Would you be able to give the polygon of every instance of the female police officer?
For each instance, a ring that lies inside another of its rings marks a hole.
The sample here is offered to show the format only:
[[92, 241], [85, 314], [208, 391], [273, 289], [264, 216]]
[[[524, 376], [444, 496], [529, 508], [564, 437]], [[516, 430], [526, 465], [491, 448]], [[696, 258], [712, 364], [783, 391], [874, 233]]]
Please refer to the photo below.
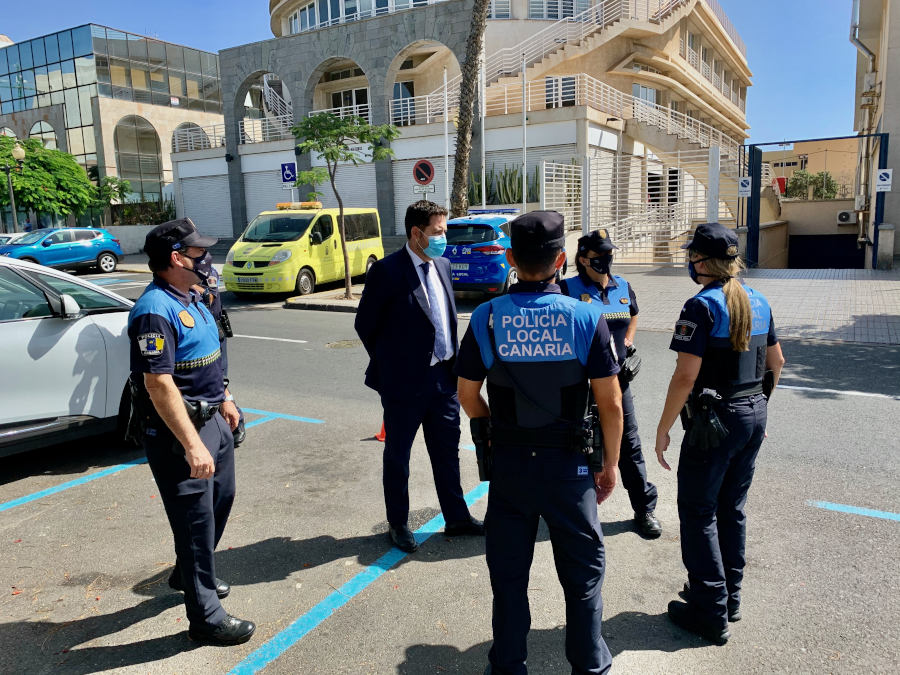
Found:
[[693, 240], [682, 247], [689, 249], [689, 269], [692, 280], [705, 287], [684, 305], [670, 347], [679, 356], [657, 432], [656, 451], [661, 466], [671, 469], [664, 458], [670, 430], [683, 408], [686, 430], [678, 466], [678, 506], [681, 525], [682, 558], [690, 579], [683, 592], [688, 604], [672, 601], [667, 608], [672, 622], [715, 643], [724, 644], [730, 636], [727, 622], [740, 620], [740, 591], [745, 564], [746, 500], [754, 471], [755, 461], [766, 432], [767, 397], [776, 384], [784, 361], [767, 300], [761, 293], [743, 285], [738, 276], [742, 268], [736, 233], [717, 223], [698, 225]]
[[[604, 228], [579, 238], [576, 262], [578, 276], [559, 282], [562, 294], [597, 306], [603, 314], [615, 344], [619, 365], [623, 364], [633, 343], [637, 327], [638, 306], [633, 288], [620, 276], [612, 275], [610, 270], [613, 259], [613, 250], [618, 250]], [[657, 487], [647, 480], [647, 474], [629, 382], [624, 376], [620, 373], [624, 419], [624, 430], [619, 462], [619, 469], [623, 485], [628, 492], [638, 528], [646, 537], [657, 538], [662, 534], [661, 525], [654, 512], [657, 501]]]

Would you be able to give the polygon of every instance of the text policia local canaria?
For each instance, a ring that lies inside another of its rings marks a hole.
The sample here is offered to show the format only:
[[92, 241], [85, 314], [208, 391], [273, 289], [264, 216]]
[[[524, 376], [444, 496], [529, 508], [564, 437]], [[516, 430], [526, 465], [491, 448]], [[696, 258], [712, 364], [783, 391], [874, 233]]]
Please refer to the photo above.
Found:
[[573, 355], [570, 340], [566, 340], [558, 335], [558, 327], [562, 326], [568, 328], [566, 317], [562, 314], [545, 314], [531, 317], [517, 316], [503, 316], [501, 322], [501, 329], [505, 331], [505, 343], [500, 345], [498, 351], [501, 356], [558, 356]]

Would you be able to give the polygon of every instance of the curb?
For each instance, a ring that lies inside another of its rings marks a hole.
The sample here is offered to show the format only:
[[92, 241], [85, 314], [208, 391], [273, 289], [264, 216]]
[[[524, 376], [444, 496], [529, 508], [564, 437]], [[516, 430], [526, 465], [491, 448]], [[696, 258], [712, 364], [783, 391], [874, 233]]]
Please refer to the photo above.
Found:
[[117, 266], [116, 272], [122, 272], [134, 274], [153, 274], [149, 269], [136, 268]]
[[324, 302], [309, 301], [299, 302], [291, 302], [289, 298], [283, 305], [283, 309], [300, 310], [327, 311], [333, 312], [354, 313], [358, 312], [358, 307], [354, 305]]

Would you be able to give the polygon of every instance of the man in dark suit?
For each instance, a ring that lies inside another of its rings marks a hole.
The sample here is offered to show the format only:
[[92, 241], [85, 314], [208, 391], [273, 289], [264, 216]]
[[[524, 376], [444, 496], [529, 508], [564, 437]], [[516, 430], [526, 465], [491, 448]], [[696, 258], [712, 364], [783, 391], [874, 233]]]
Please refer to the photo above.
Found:
[[408, 484], [411, 447], [419, 427], [423, 429], [439, 500], [446, 524], [445, 535], [484, 535], [484, 524], [470, 516], [461, 488], [459, 462], [460, 419], [456, 377], [452, 374], [458, 348], [456, 310], [450, 275], [450, 262], [441, 256], [446, 245], [447, 210], [432, 202], [420, 201], [408, 206], [405, 221], [408, 242], [403, 248], [373, 265], [367, 276], [365, 288], [354, 325], [370, 357], [365, 383], [381, 395], [386, 436], [383, 460], [383, 482], [390, 537], [393, 544], [405, 552], [417, 551], [418, 545], [407, 524], [409, 509]]

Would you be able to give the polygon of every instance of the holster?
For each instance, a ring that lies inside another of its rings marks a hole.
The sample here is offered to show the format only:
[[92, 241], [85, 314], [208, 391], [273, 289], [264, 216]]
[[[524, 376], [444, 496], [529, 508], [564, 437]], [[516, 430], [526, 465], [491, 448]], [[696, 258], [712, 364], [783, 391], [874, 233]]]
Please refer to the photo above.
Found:
[[219, 340], [221, 341], [227, 338], [230, 338], [234, 336], [232, 328], [228, 314], [224, 307], [222, 308], [220, 317], [216, 319], [216, 322], [219, 333]]
[[719, 447], [720, 443], [729, 433], [719, 418], [714, 407], [715, 401], [723, 399], [713, 390], [705, 388], [701, 394], [695, 396], [695, 406], [693, 418], [688, 433], [688, 443], [702, 450]]
[[490, 418], [486, 417], [470, 419], [470, 429], [475, 450], [479, 473], [479, 477], [481, 481], [490, 481], [492, 476], [492, 430]]
[[627, 355], [621, 365], [618, 377], [621, 387], [633, 381], [640, 371], [641, 365], [641, 357], [636, 354], [636, 349], [633, 345], [627, 348]]
[[145, 430], [153, 427], [162, 422], [150, 398], [149, 394], [143, 386], [137, 384], [131, 376], [128, 380], [130, 395], [131, 404], [128, 424], [125, 436], [125, 440], [131, 441], [139, 445], [143, 444], [143, 438]]
[[595, 473], [602, 472], [604, 464], [604, 442], [602, 428], [600, 422], [598, 409], [596, 403], [592, 402], [590, 406], [590, 418], [592, 422], [592, 449], [588, 459], [590, 470]]
[[767, 400], [769, 400], [773, 391], [775, 387], [774, 371], [770, 370], [765, 371], [762, 383], [763, 393]]

